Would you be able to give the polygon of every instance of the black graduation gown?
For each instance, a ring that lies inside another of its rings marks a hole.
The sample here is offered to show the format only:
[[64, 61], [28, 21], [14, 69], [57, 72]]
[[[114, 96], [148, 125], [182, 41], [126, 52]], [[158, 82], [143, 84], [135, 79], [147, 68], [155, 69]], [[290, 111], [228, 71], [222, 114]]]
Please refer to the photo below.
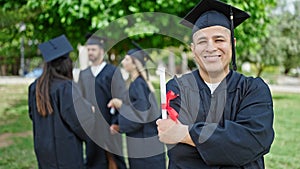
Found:
[[120, 132], [126, 133], [127, 147], [128, 154], [129, 160], [129, 165], [131, 169], [166, 169], [166, 164], [165, 157], [164, 146], [159, 140], [157, 136], [158, 134], [157, 130], [156, 121], [160, 116], [160, 112], [156, 101], [154, 93], [151, 92], [145, 80], [140, 76], [139, 76], [130, 84], [129, 89], [129, 93], [127, 93], [127, 97], [119, 110], [120, 114], [119, 119]]
[[83, 162], [83, 156], [82, 141], [88, 138], [86, 130], [88, 134], [94, 128], [95, 120], [94, 114], [92, 111], [92, 106], [86, 101], [82, 99], [80, 92], [76, 86], [72, 85], [72, 81], [55, 79], [51, 82], [50, 93], [51, 104], [53, 108], [53, 114], [42, 117], [37, 111], [35, 90], [36, 86], [36, 81], [29, 86], [28, 102], [29, 110], [29, 114], [33, 124], [34, 149], [35, 151], [38, 163], [40, 169], [81, 169], [84, 167]]
[[274, 138], [273, 123], [273, 107], [272, 98], [268, 87], [261, 78], [256, 78], [246, 77], [232, 70], [212, 94], [207, 86], [201, 78], [198, 69], [179, 78], [175, 78], [168, 82], [166, 91], [171, 90], [180, 95], [175, 100], [171, 101], [171, 105], [179, 114], [179, 120], [183, 123], [189, 125], [189, 132], [193, 141], [196, 145], [196, 148], [185, 144], [169, 145], [170, 150], [168, 152], [170, 169], [195, 169], [226, 168], [235, 169], [239, 168], [248, 169], [260, 169], [264, 168], [264, 162], [263, 157], [269, 150]]
[[80, 72], [79, 77], [78, 83], [82, 92], [84, 97], [95, 106], [101, 112], [102, 116], [97, 119], [98, 123], [102, 125], [101, 130], [99, 130], [100, 138], [98, 137], [90, 138], [86, 143], [86, 155], [87, 169], [108, 169], [108, 162], [106, 156], [106, 150], [110, 152], [114, 153], [114, 158], [116, 162], [119, 169], [125, 169], [126, 165], [123, 157], [122, 148], [122, 138], [120, 134], [112, 135], [111, 136], [109, 128], [111, 124], [118, 124], [118, 112], [111, 114], [110, 110], [107, 106], [108, 102], [113, 98], [121, 98], [124, 94], [126, 90], [125, 87], [125, 83], [122, 77], [120, 70], [114, 66], [110, 64], [106, 64], [100, 73], [95, 77], [93, 75], [91, 71], [90, 67]]

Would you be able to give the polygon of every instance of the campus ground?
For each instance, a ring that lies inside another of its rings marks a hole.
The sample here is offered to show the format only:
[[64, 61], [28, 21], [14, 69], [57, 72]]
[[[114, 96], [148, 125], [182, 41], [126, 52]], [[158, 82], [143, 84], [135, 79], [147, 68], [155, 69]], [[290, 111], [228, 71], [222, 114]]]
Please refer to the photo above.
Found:
[[[300, 78], [289, 77], [285, 76], [279, 76], [277, 81], [276, 83], [278, 84], [268, 84], [272, 92], [278, 92], [295, 93], [300, 93]], [[0, 85], [3, 84], [29, 84], [35, 80], [34, 78], [27, 78], [16, 76], [0, 76]]]

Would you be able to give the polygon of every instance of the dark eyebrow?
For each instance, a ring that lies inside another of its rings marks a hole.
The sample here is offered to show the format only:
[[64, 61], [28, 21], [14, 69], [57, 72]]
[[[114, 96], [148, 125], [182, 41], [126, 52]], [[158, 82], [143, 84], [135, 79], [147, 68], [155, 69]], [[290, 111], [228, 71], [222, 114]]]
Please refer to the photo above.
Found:
[[225, 36], [221, 35], [216, 35], [214, 36], [212, 37], [217, 39], [220, 38], [225, 38]]
[[195, 40], [199, 41], [202, 40], [206, 40], [208, 38], [204, 37], [200, 37]]

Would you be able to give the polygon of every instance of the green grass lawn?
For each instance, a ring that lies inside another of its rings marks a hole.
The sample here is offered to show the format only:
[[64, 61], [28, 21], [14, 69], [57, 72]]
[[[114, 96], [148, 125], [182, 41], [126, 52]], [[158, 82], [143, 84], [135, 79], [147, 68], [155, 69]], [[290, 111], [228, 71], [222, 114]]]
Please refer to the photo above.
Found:
[[27, 85], [0, 85], [0, 169], [32, 169], [37, 168], [37, 164], [34, 153], [33, 148], [32, 130], [31, 123], [28, 116], [27, 99]]
[[280, 94], [278, 93], [273, 95], [274, 103], [275, 119], [274, 123], [275, 133], [275, 139], [270, 152], [266, 157], [266, 163], [267, 169], [300, 169], [300, 161], [299, 163], [300, 156], [299, 152], [300, 152], [300, 119], [300, 94], [286, 94], [282, 93]]
[[[28, 116], [27, 99], [27, 85], [0, 85], [0, 169], [37, 169], [37, 164], [33, 149], [33, 145], [31, 121]], [[299, 161], [300, 157], [300, 126], [300, 94], [275, 93], [273, 96], [274, 100], [275, 120], [274, 125], [276, 136], [270, 152], [265, 158], [266, 168], [269, 169], [300, 169], [300, 165]]]

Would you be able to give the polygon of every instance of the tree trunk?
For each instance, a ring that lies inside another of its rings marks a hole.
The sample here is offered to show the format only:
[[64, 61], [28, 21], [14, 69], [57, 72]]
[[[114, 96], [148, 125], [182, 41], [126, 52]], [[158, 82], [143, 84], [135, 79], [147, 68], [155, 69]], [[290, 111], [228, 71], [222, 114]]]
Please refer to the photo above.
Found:
[[264, 65], [259, 63], [257, 63], [256, 66], [258, 71], [257, 72], [257, 77], [260, 77], [264, 69]]
[[257, 77], [260, 77], [263, 71], [263, 68], [261, 66], [258, 70], [257, 75]]
[[0, 75], [2, 76], [6, 76], [7, 74], [7, 66], [8, 65], [4, 64], [0, 66], [1, 70], [0, 68]]
[[286, 75], [289, 73], [290, 69], [291, 68], [285, 68], [284, 73]]

